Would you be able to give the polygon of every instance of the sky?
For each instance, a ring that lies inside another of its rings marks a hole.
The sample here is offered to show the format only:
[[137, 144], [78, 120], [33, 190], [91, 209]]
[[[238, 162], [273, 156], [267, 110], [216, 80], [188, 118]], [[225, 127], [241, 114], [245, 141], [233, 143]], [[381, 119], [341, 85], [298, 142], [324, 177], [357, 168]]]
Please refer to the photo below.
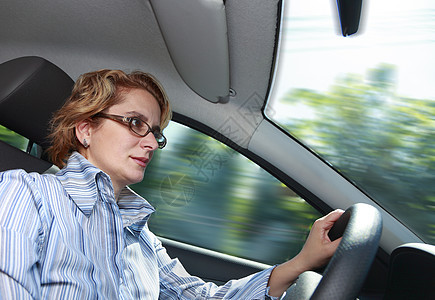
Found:
[[409, 97], [435, 100], [435, 31], [435, 0], [420, 0], [404, 1], [390, 0], [364, 1], [362, 18], [359, 33], [349, 37], [342, 37], [337, 19], [335, 1], [321, 0], [293, 0], [285, 2], [285, 15], [278, 65], [278, 74], [275, 81], [271, 104], [292, 88], [308, 88], [325, 92], [340, 74], [355, 73], [364, 75], [369, 68], [373, 68], [382, 63], [393, 64], [397, 69], [396, 90], [398, 95]]

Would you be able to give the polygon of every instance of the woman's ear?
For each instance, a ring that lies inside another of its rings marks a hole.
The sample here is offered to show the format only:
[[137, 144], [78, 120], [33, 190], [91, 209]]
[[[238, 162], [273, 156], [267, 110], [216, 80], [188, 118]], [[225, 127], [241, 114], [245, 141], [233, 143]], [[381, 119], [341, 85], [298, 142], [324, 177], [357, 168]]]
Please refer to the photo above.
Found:
[[91, 143], [91, 122], [88, 118], [77, 123], [75, 127], [75, 133], [77, 138], [80, 142], [84, 148], [88, 148]]

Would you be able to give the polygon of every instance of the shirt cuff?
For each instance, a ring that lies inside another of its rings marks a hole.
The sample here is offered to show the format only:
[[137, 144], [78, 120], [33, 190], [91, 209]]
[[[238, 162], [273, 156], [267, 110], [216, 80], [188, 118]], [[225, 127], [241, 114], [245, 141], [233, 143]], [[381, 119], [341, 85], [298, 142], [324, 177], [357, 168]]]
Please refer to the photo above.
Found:
[[265, 299], [268, 300], [280, 300], [284, 298], [286, 294], [286, 292], [282, 293], [284, 294], [279, 297], [274, 297], [269, 295], [269, 293], [270, 287], [267, 287], [266, 290], [266, 294]]

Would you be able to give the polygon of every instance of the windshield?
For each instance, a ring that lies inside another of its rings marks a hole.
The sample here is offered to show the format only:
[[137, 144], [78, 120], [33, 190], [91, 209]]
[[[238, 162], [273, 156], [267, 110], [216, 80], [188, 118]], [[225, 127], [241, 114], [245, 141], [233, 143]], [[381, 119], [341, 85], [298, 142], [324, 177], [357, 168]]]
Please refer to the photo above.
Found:
[[435, 66], [435, 2], [430, 0], [401, 1], [389, 0], [364, 2], [359, 34], [344, 38], [341, 34], [334, 1], [315, 0], [301, 1], [286, 1], [285, 6], [277, 73], [269, 105], [273, 114], [267, 115], [321, 156], [428, 243], [435, 243]]

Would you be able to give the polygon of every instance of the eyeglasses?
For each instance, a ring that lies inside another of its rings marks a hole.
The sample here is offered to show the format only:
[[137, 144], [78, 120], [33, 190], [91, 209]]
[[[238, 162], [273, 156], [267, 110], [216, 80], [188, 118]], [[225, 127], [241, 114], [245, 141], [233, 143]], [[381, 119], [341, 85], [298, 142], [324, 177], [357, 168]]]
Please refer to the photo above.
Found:
[[158, 144], [159, 149], [164, 148], [167, 142], [166, 138], [160, 130], [160, 128], [152, 129], [146, 122], [141, 119], [137, 117], [130, 117], [103, 113], [99, 113], [93, 116], [95, 118], [104, 118], [112, 120], [124, 125], [128, 126], [131, 131], [137, 135], [143, 137], [147, 135], [152, 132]]

